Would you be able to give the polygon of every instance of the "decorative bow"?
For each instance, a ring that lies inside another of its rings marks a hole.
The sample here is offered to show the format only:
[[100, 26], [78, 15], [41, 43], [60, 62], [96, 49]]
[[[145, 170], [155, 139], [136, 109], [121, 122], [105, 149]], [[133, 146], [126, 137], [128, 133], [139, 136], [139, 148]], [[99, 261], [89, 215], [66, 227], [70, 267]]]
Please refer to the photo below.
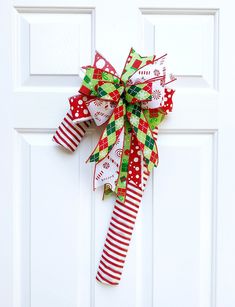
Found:
[[[156, 56], [142, 57], [131, 48], [130, 52], [120, 78], [114, 68], [97, 52], [93, 66], [87, 66], [83, 67], [86, 71], [81, 87], [79, 91], [81, 95], [70, 99], [71, 109], [75, 122], [80, 122], [89, 119], [94, 119], [97, 125], [107, 122], [106, 126], [102, 134], [96, 147], [88, 159], [88, 161], [96, 163], [95, 173], [94, 177], [95, 187], [101, 185], [105, 185], [105, 190], [107, 194], [113, 191], [122, 199], [125, 195], [125, 191], [128, 180], [132, 180], [138, 187], [142, 187], [143, 167], [143, 163], [146, 163], [148, 172], [158, 164], [158, 149], [153, 135], [153, 131], [163, 118], [166, 113], [165, 109], [167, 104], [170, 112], [172, 108], [171, 99], [174, 91], [170, 90], [167, 94], [171, 98], [166, 101], [165, 93], [166, 77], [164, 62], [166, 55], [156, 59]], [[130, 165], [135, 162], [135, 167]], [[174, 80], [173, 77], [170, 82]]]
[[[106, 157], [112, 149], [125, 125], [130, 127], [135, 134], [139, 145], [148, 166], [149, 171], [157, 164], [158, 158], [157, 147], [153, 138], [152, 131], [141, 107], [141, 102], [152, 101], [152, 92], [154, 81], [158, 79], [148, 80], [142, 83], [136, 83], [132, 85], [126, 85], [124, 73], [121, 78], [93, 67], [89, 67], [86, 71], [86, 74], [81, 87], [80, 93], [101, 99], [111, 101], [117, 104], [95, 149], [89, 159], [90, 162], [96, 162], [100, 161]], [[146, 59], [142, 62], [142, 66], [146, 64], [147, 60]]]
[[168, 82], [164, 63], [166, 55], [156, 58], [155, 56], [143, 57], [131, 49], [120, 78], [113, 66], [101, 55], [97, 51], [93, 66], [85, 66], [85, 75], [78, 95], [70, 97], [70, 110], [60, 125], [53, 137], [55, 142], [72, 151], [76, 149], [92, 120], [99, 126], [104, 125], [104, 129], [96, 147], [88, 159], [91, 162], [95, 162], [94, 187], [104, 185], [104, 195], [108, 195], [114, 191], [117, 195], [96, 278], [99, 282], [111, 285], [117, 285], [120, 281], [122, 272], [138, 211], [145, 186], [151, 170], [158, 162], [158, 153], [156, 141], [158, 126], [168, 112], [172, 111], [172, 97], [175, 91], [165, 86], [176, 79], [172, 76]]

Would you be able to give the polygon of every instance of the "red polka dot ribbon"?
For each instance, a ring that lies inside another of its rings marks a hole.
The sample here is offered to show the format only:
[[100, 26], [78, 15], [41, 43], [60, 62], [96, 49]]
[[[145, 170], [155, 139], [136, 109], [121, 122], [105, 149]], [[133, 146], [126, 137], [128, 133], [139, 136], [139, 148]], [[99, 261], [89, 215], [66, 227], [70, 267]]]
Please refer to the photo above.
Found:
[[94, 188], [104, 186], [104, 198], [114, 193], [116, 196], [116, 200], [99, 266], [96, 278], [99, 282], [111, 285], [119, 284], [133, 229], [146, 182], [153, 167], [158, 165], [157, 134], [158, 126], [167, 114], [172, 111], [172, 97], [175, 91], [167, 86], [176, 79], [171, 75], [167, 80], [165, 63], [166, 55], [159, 57], [154, 56], [142, 57], [131, 48], [120, 78], [114, 68], [100, 53], [96, 52], [93, 66], [85, 66], [85, 75], [78, 94], [69, 98], [70, 109], [54, 135], [53, 140], [70, 151], [74, 152], [92, 121], [98, 126], [103, 125], [105, 126], [97, 145], [88, 159], [91, 162], [95, 162], [94, 181]]

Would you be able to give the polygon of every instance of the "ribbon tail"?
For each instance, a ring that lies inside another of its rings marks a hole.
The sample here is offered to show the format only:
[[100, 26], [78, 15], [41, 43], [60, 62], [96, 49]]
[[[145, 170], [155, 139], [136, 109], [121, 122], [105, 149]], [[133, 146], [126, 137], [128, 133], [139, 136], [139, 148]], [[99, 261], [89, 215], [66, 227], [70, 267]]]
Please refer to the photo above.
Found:
[[140, 148], [143, 153], [144, 159], [147, 165], [148, 170], [151, 171], [155, 165], [156, 167], [158, 163], [158, 151], [156, 143], [154, 139], [152, 129], [151, 129], [147, 120], [141, 108], [138, 104], [134, 104], [134, 105], [129, 104], [127, 107], [127, 111], [126, 114], [134, 132], [135, 132]]
[[138, 142], [136, 135], [132, 129], [129, 122], [127, 120], [125, 123], [125, 133], [124, 131], [125, 138], [124, 140], [122, 158], [121, 156], [119, 175], [116, 187], [116, 193], [120, 200], [124, 201], [126, 196], [128, 183], [134, 185], [138, 189], [143, 187], [143, 155]]
[[126, 110], [122, 99], [120, 99], [118, 103], [118, 104], [114, 110], [112, 115], [109, 120], [101, 136], [97, 145], [90, 156], [87, 161], [92, 162], [97, 162], [103, 160], [109, 153], [112, 149], [118, 138], [124, 126], [124, 118]]
[[124, 130], [123, 128], [117, 140], [109, 154], [101, 161], [100, 161], [95, 165], [94, 176], [94, 189], [100, 186], [105, 185], [105, 190], [106, 194], [110, 194], [112, 190], [114, 192], [115, 192], [116, 184], [118, 178], [121, 158], [123, 149], [124, 135]]
[[131, 127], [128, 121], [125, 121], [124, 133], [124, 137], [123, 150], [119, 168], [119, 174], [117, 182], [115, 191], [120, 200], [124, 200], [124, 198], [126, 194], [126, 187], [127, 183], [128, 169], [130, 157], [131, 137]]

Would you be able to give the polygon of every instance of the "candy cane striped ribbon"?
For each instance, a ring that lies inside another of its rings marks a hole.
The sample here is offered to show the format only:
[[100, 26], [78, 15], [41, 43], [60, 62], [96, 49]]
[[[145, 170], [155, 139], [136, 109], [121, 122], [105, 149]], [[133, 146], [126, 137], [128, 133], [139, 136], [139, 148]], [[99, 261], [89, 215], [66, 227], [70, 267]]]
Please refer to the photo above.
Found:
[[80, 142], [82, 138], [85, 134], [88, 127], [90, 126], [91, 122], [90, 120], [80, 123], [74, 123], [73, 120], [70, 110], [66, 115], [56, 131], [55, 135], [53, 136], [53, 140], [60, 145], [65, 148], [73, 152], [75, 151]]
[[[121, 278], [122, 272], [127, 254], [139, 208], [145, 187], [150, 173], [149, 172], [145, 163], [144, 162], [143, 181], [143, 189], [138, 188], [131, 183], [127, 184], [127, 189], [125, 201], [121, 202], [117, 197], [114, 207], [104, 246], [99, 265], [96, 278], [99, 282], [110, 285], [118, 285]], [[68, 112], [56, 131], [55, 135], [53, 137], [54, 141], [63, 147], [73, 152], [75, 151], [91, 122], [90, 120], [82, 123], [74, 123], [70, 112]], [[157, 140], [158, 128], [155, 128], [153, 132], [154, 139]]]
[[[124, 202], [121, 202], [117, 197], [114, 207], [104, 246], [99, 265], [96, 278], [99, 282], [110, 285], [118, 285], [121, 278], [122, 272], [127, 254], [139, 208], [145, 187], [150, 173], [147, 169], [146, 165], [144, 162], [143, 183], [143, 189], [138, 188], [130, 183], [127, 186], [126, 197]], [[155, 141], [157, 140], [158, 128], [153, 130], [153, 134]]]

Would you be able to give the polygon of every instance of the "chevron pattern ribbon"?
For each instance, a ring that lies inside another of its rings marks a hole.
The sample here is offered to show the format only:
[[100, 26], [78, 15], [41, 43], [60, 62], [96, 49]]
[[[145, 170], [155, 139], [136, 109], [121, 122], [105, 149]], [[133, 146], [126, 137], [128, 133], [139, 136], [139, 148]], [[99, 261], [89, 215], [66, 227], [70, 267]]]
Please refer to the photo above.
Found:
[[114, 68], [100, 53], [96, 52], [93, 66], [84, 66], [85, 74], [78, 95], [73, 96], [69, 99], [70, 109], [52, 139], [60, 145], [71, 151], [75, 150], [93, 120], [97, 126], [103, 125], [104, 129], [96, 146], [87, 161], [95, 163], [94, 180], [94, 188], [104, 185], [104, 197], [108, 197], [112, 193], [116, 194], [116, 201], [98, 270], [96, 278], [99, 282], [111, 285], [117, 285], [120, 281], [123, 267], [138, 210], [146, 183], [151, 171], [158, 163], [158, 152], [156, 140], [158, 126], [168, 113], [172, 111], [172, 97], [175, 91], [167, 86], [176, 79], [172, 76], [167, 77], [165, 63], [166, 55], [159, 57], [154, 56], [142, 57], [131, 48], [120, 78]]

